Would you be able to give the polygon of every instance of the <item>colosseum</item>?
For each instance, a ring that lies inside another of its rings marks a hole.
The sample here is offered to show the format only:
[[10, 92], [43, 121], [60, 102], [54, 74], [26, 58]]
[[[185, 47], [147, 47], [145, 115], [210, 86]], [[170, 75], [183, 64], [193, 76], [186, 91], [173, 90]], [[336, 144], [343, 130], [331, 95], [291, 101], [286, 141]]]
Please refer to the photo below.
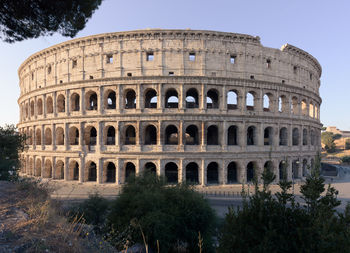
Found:
[[279, 50], [262, 46], [259, 37], [242, 34], [211, 31], [146, 29], [133, 31], [101, 34], [75, 39], [50, 47], [32, 55], [18, 69], [21, 93], [18, 101], [20, 112], [19, 130], [28, 136], [26, 150], [21, 154], [23, 174], [39, 177], [102, 184], [122, 184], [134, 173], [149, 170], [166, 177], [169, 183], [189, 181], [203, 186], [216, 184], [223, 185], [249, 182], [266, 167], [276, 174], [276, 182], [284, 176], [298, 181], [305, 178], [316, 154], [320, 148], [320, 109], [321, 99], [319, 95], [321, 66], [313, 56], [294, 46], [285, 43]]

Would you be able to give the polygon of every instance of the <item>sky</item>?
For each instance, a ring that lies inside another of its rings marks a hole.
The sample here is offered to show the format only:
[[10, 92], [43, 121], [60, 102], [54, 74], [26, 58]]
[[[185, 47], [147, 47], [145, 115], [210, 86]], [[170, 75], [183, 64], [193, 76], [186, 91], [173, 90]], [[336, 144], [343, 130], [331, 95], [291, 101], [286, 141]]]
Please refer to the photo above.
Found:
[[[231, 0], [178, 0], [174, 1], [160, 0], [104, 0], [99, 8], [88, 22], [85, 28], [75, 37], [81, 37], [101, 33], [133, 30], [150, 28], [208, 30], [212, 30], [247, 34], [260, 37], [262, 45], [267, 47], [278, 48], [287, 43], [303, 49], [315, 57], [320, 63], [322, 67], [320, 94], [322, 99], [321, 112], [321, 122], [326, 126], [336, 126], [342, 130], [350, 130], [350, 80], [347, 76], [350, 72], [350, 0], [344, 0]], [[44, 37], [11, 44], [0, 42], [0, 73], [1, 77], [0, 90], [0, 126], [7, 124], [17, 124], [19, 119], [19, 108], [17, 102], [20, 92], [17, 71], [22, 62], [32, 54], [45, 48], [70, 39], [59, 35]]]

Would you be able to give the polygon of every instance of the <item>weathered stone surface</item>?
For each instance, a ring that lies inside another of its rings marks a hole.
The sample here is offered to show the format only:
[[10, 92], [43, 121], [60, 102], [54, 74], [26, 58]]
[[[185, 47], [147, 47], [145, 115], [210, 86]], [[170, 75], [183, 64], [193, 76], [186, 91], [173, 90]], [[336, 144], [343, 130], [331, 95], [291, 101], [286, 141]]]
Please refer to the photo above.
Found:
[[259, 38], [248, 35], [210, 31], [182, 30], [140, 30], [96, 35], [72, 40], [45, 49], [29, 57], [19, 68], [21, 94], [18, 101], [21, 113], [18, 129], [30, 136], [28, 140], [29, 149], [21, 154], [23, 162], [22, 171], [30, 175], [85, 182], [122, 184], [130, 173], [139, 172], [147, 168], [168, 177], [170, 181], [194, 180], [203, 185], [249, 182], [252, 168], [259, 174], [265, 166], [271, 168], [279, 176], [281, 162], [286, 160], [288, 165], [288, 177], [302, 179], [307, 173], [306, 169], [320, 147], [320, 108], [321, 100], [319, 93], [321, 67], [315, 58], [302, 50], [287, 44], [279, 50], [261, 46]]

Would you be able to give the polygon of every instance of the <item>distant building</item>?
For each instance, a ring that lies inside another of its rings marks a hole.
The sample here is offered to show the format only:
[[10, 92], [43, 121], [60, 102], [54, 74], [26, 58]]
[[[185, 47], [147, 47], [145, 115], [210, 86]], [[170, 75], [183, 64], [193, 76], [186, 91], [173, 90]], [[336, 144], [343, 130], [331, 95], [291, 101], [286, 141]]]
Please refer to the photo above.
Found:
[[338, 134], [342, 135], [343, 138], [350, 138], [350, 131], [343, 131], [338, 129], [338, 128], [334, 126], [330, 126], [326, 128], [327, 133], [328, 132], [332, 132], [334, 134]]

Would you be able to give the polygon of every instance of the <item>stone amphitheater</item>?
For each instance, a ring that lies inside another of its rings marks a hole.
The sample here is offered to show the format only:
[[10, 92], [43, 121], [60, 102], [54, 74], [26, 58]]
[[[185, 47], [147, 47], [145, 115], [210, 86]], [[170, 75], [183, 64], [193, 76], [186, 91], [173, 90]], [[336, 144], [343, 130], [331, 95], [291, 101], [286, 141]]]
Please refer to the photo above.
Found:
[[313, 56], [294, 46], [285, 43], [279, 50], [262, 46], [259, 37], [242, 34], [211, 31], [146, 29], [133, 31], [101, 34], [75, 39], [50, 47], [32, 55], [18, 69], [21, 93], [18, 101], [20, 112], [19, 130], [28, 136], [26, 149], [21, 155], [23, 173], [39, 177], [102, 184], [123, 184], [132, 174], [147, 170], [165, 176], [169, 183], [188, 181], [204, 186], [216, 184], [221, 185], [249, 182], [266, 168], [273, 171], [276, 176], [276, 182], [284, 176], [294, 180], [302, 180], [308, 173], [320, 148], [320, 109], [321, 99], [319, 95], [321, 66]]

